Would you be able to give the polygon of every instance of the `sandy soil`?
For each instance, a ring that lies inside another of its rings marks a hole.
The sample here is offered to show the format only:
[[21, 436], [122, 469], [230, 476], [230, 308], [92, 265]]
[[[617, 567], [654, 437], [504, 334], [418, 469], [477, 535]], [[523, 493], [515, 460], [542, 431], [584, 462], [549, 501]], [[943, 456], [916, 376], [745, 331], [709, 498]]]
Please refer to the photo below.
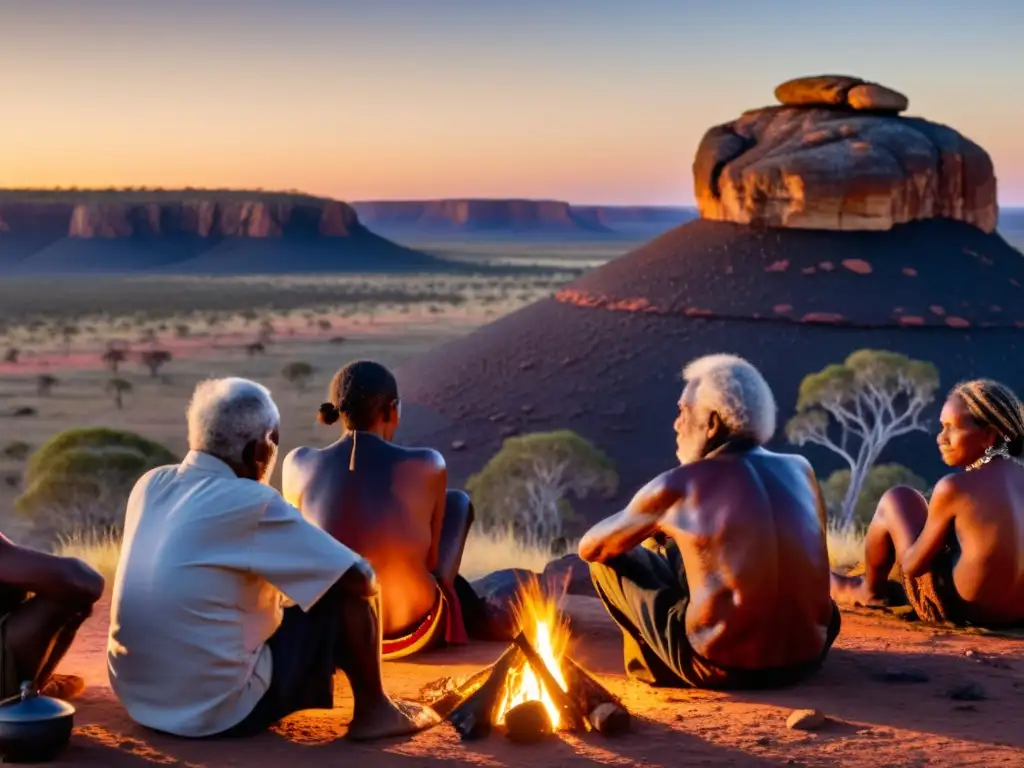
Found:
[[[78, 704], [75, 735], [58, 766], [98, 765], [125, 768], [159, 765], [212, 766], [302, 766], [372, 765], [376, 768], [422, 765], [530, 766], [544, 768], [574, 764], [638, 766], [713, 765], [896, 766], [1024, 765], [1024, 734], [1018, 726], [1024, 716], [1024, 658], [1019, 640], [929, 629], [880, 615], [845, 614], [843, 630], [831, 657], [816, 679], [788, 691], [730, 694], [649, 688], [623, 678], [617, 631], [595, 598], [568, 597], [574, 632], [573, 657], [599, 675], [608, 688], [620, 695], [636, 717], [634, 732], [618, 738], [566, 735], [535, 746], [516, 746], [496, 734], [486, 740], [463, 744], [448, 723], [407, 740], [360, 746], [343, 740], [352, 700], [343, 676], [336, 677], [336, 709], [295, 714], [271, 732], [249, 740], [193, 742], [154, 734], [129, 722], [107, 686], [104, 657], [108, 607], [102, 604], [83, 630], [61, 670], [84, 675], [91, 686]], [[468, 674], [499, 656], [500, 645], [479, 643], [462, 649], [438, 651], [414, 661], [386, 665], [386, 686], [397, 695], [415, 697], [422, 685], [443, 676]], [[794, 708], [818, 707], [832, 719], [815, 733], [787, 730], [785, 720]], [[949, 698], [950, 688], [972, 682], [982, 687], [987, 699], [967, 703]], [[926, 683], [886, 682], [877, 677], [892, 671], [920, 670], [929, 678]]]

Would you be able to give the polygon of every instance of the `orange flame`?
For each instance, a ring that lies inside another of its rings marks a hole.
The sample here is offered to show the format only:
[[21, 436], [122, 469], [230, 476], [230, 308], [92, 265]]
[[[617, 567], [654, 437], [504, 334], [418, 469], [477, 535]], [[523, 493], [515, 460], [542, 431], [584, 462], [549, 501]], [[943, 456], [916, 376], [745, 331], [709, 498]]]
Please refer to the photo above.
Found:
[[[516, 606], [516, 616], [528, 639], [562, 690], [568, 690], [561, 667], [561, 660], [565, 654], [570, 636], [568, 626], [559, 613], [556, 602], [545, 595], [535, 577], [521, 586]], [[550, 718], [553, 728], [557, 729], [561, 722], [561, 713], [530, 665], [525, 663], [520, 667], [510, 671], [504, 698], [497, 710], [497, 724], [504, 724], [505, 715], [509, 710], [523, 702], [537, 700], [542, 702]]]

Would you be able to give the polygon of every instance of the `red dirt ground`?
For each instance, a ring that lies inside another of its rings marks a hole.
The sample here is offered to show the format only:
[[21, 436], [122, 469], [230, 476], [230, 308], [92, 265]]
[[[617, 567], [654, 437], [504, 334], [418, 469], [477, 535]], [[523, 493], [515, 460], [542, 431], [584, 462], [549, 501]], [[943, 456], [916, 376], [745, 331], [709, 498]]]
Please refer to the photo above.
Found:
[[[295, 714], [270, 733], [245, 741], [193, 742], [154, 734], [130, 722], [107, 686], [105, 663], [107, 604], [100, 604], [60, 670], [83, 675], [91, 686], [79, 701], [73, 741], [57, 765], [121, 768], [244, 766], [260, 768], [275, 766], [420, 766], [463, 765], [552, 767], [569, 765], [664, 766], [691, 765], [915, 766], [1024, 765], [1024, 645], [1017, 639], [925, 628], [884, 615], [844, 614], [844, 628], [827, 663], [817, 677], [793, 690], [732, 694], [650, 688], [623, 678], [618, 632], [595, 598], [569, 597], [566, 605], [573, 619], [574, 655], [622, 699], [636, 716], [634, 732], [618, 738], [564, 736], [539, 745], [517, 747], [496, 734], [486, 740], [463, 744], [447, 723], [404, 741], [359, 746], [340, 739], [351, 712], [351, 698], [343, 676], [337, 676], [336, 710]], [[393, 694], [414, 698], [423, 684], [447, 675], [462, 676], [494, 660], [503, 648], [495, 644], [478, 644], [465, 648], [439, 651], [412, 662], [386, 664], [386, 685]], [[819, 708], [832, 720], [816, 733], [786, 730], [786, 718], [794, 708]], [[988, 698], [974, 702], [955, 701], [947, 696], [951, 687], [971, 682], [981, 685]], [[889, 670], [921, 670], [931, 679], [922, 683], [881, 682], [874, 677]]]

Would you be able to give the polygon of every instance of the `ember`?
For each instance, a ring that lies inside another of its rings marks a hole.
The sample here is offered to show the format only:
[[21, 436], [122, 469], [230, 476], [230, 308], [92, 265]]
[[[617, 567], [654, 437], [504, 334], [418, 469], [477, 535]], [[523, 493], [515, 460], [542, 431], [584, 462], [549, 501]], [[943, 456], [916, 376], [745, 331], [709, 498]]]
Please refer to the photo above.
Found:
[[526, 742], [536, 740], [556, 731], [596, 730], [609, 736], [627, 730], [630, 724], [629, 715], [616, 698], [573, 661], [566, 653], [570, 637], [568, 624], [560, 615], [556, 603], [533, 581], [520, 587], [517, 616], [521, 630], [513, 643], [493, 665], [457, 685], [447, 679], [434, 684], [424, 691], [434, 699], [432, 707], [450, 722], [464, 740], [484, 738], [497, 726], [503, 728], [510, 739]]

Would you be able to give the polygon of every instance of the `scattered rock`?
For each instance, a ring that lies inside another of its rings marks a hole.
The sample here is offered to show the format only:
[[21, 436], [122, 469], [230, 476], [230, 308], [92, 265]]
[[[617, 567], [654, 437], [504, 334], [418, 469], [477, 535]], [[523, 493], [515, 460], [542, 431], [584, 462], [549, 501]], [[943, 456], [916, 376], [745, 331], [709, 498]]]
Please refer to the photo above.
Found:
[[506, 735], [509, 740], [521, 743], [533, 743], [553, 734], [552, 724], [543, 703], [535, 700], [529, 700], [522, 703], [509, 710], [505, 715]]
[[30, 406], [21, 406], [13, 409], [10, 414], [11, 416], [16, 418], [37, 416], [39, 411], [35, 408]]
[[545, 568], [542, 575], [544, 584], [550, 584], [553, 589], [560, 590], [565, 585], [565, 594], [586, 595], [591, 596], [596, 595], [590, 575], [589, 566], [578, 555], [570, 553], [550, 562]]
[[862, 84], [866, 81], [856, 77], [835, 75], [821, 75], [817, 76], [795, 78], [787, 81], [776, 87], [774, 95], [781, 104], [789, 106], [840, 106], [846, 104], [846, 95], [854, 87]]
[[506, 414], [503, 412], [499, 412], [493, 414], [488, 417], [488, 420], [495, 423], [503, 420], [506, 418]]
[[861, 259], [846, 259], [841, 262], [843, 267], [854, 273], [862, 275], [871, 274], [873, 270], [870, 263]]
[[460, 451], [466, 449], [466, 442], [462, 440], [454, 440], [451, 445], [452, 450], [456, 451]]
[[872, 679], [885, 683], [914, 684], [930, 682], [931, 678], [925, 671], [917, 668], [888, 668], [880, 672], [872, 675]]
[[827, 723], [827, 718], [820, 710], [814, 709], [805, 709], [803, 710], [796, 710], [791, 714], [787, 720], [787, 728], [791, 730], [797, 730], [814, 731], [819, 729]]
[[947, 693], [947, 697], [953, 700], [969, 702], [983, 701], [989, 699], [983, 687], [979, 684], [975, 682], [968, 682], [953, 686]]
[[918, 275], [918, 271], [914, 268], [908, 267], [904, 267], [901, 271], [905, 276], [914, 277]]
[[534, 406], [529, 404], [521, 405], [521, 411], [525, 414], [531, 414], [534, 410]]

